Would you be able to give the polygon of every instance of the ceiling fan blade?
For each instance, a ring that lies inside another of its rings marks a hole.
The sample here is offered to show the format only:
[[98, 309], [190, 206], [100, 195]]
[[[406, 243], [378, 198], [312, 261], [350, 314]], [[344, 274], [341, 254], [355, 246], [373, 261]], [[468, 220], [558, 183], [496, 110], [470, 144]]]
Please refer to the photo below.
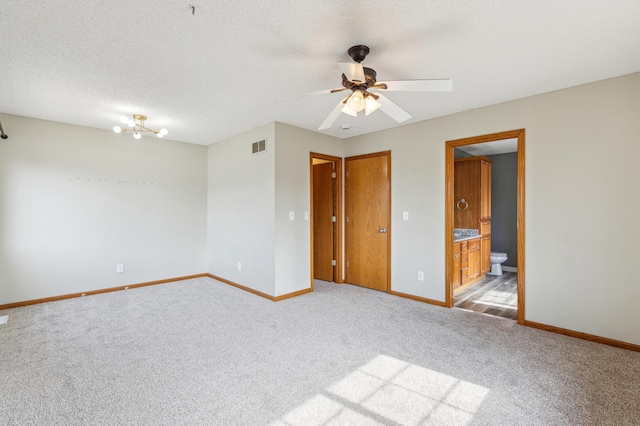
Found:
[[453, 87], [452, 81], [448, 79], [424, 79], [422, 80], [410, 80], [388, 81], [378, 83], [373, 87], [380, 89], [385, 89], [382, 85], [386, 85], [386, 90], [391, 91], [415, 91], [438, 92], [451, 92]]
[[327, 129], [331, 127], [332, 125], [337, 119], [341, 113], [341, 110], [345, 101], [348, 97], [339, 102], [338, 105], [332, 111], [318, 128], [319, 131]]
[[360, 63], [342, 62], [338, 62], [338, 65], [345, 76], [352, 82], [362, 83], [366, 81], [365, 77], [363, 67]]
[[378, 94], [379, 98], [378, 100], [381, 105], [379, 109], [381, 110], [391, 117], [396, 121], [401, 123], [413, 117], [407, 112], [401, 108], [382, 94]]
[[310, 96], [320, 95], [338, 92], [343, 90], [347, 90], [344, 88], [338, 88], [334, 89], [330, 89], [314, 92], [283, 98], [280, 98], [273, 101], [275, 102], [279, 102], [286, 101], [303, 97]]

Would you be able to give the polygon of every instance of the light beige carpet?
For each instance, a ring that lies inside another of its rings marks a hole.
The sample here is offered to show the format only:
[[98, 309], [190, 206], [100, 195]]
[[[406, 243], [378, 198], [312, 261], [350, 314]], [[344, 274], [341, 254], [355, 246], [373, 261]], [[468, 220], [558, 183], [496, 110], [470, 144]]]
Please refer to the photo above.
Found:
[[207, 278], [198, 279], [1, 311], [0, 315], [9, 315], [8, 323], [0, 327], [0, 425], [370, 425], [640, 425], [640, 354], [519, 326], [512, 321], [461, 311], [441, 308], [353, 286], [317, 282], [314, 293], [275, 303]]

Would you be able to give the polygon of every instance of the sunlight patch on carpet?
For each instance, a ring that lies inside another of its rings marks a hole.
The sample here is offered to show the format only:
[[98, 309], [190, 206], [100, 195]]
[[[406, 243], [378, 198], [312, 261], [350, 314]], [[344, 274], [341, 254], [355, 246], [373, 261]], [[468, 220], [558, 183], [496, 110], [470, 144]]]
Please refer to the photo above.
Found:
[[392, 424], [415, 425], [448, 424], [468, 425], [490, 391], [484, 387], [385, 355], [379, 355], [369, 362], [328, 388], [326, 393], [316, 395], [292, 410], [276, 422], [271, 423], [272, 426], [295, 426], [355, 424]]

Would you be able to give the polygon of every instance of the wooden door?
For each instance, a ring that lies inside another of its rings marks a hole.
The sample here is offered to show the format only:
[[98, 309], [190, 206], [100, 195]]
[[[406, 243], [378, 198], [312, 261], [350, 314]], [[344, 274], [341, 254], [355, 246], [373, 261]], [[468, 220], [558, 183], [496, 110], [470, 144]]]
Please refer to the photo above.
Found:
[[334, 168], [334, 162], [325, 162], [327, 163], [313, 165], [313, 206], [314, 260], [314, 278], [325, 281], [334, 281], [334, 267], [333, 262], [336, 258], [334, 255], [335, 228], [336, 222], [332, 221], [335, 214], [335, 188], [333, 176]]
[[389, 291], [390, 273], [390, 175], [391, 170], [390, 151], [362, 156], [346, 158], [346, 282], [378, 290]]

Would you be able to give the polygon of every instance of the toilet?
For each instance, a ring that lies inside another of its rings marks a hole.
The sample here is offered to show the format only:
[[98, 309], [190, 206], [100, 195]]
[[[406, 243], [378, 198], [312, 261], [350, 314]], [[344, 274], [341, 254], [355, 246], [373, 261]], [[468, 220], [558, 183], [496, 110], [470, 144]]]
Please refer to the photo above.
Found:
[[502, 265], [507, 259], [507, 253], [495, 252], [491, 251], [490, 256], [491, 270], [487, 273], [490, 275], [503, 275], [502, 269]]

